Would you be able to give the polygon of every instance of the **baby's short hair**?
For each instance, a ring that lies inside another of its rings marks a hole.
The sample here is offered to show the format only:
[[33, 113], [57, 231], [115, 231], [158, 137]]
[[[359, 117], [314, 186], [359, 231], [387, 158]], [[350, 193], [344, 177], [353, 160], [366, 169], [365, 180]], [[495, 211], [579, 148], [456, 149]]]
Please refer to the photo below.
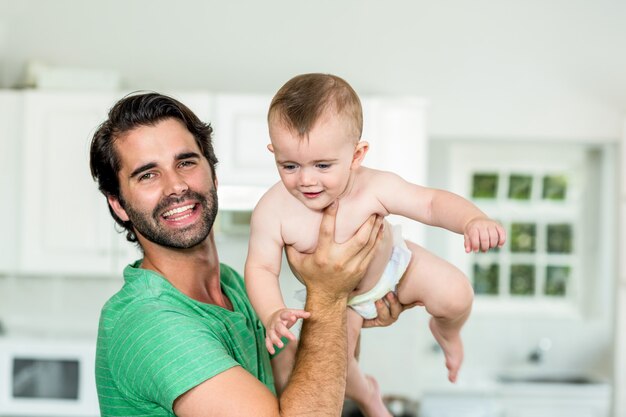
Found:
[[295, 131], [302, 137], [309, 133], [319, 118], [325, 110], [331, 108], [338, 114], [344, 114], [352, 123], [359, 140], [361, 138], [363, 123], [362, 107], [359, 97], [351, 86], [343, 79], [335, 75], [318, 73], [310, 73], [295, 76], [282, 86], [272, 99], [268, 114], [268, 122], [279, 121]]

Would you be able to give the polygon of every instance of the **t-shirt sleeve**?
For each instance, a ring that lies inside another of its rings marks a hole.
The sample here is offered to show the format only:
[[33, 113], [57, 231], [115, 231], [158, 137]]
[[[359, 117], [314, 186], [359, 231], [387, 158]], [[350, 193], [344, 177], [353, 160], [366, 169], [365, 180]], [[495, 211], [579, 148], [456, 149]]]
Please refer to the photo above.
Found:
[[177, 397], [204, 381], [238, 364], [224, 342], [196, 317], [192, 318], [182, 312], [155, 304], [146, 303], [133, 309], [132, 313], [121, 316], [119, 323], [115, 326], [116, 333], [111, 335], [110, 364], [115, 380], [119, 382], [120, 388], [129, 398], [156, 403], [172, 411], [173, 402]]

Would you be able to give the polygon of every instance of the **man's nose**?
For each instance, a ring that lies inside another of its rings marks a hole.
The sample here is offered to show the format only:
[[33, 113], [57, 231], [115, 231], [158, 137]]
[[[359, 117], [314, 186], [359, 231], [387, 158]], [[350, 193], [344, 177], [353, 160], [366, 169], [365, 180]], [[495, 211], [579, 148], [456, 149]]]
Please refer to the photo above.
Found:
[[189, 188], [187, 183], [184, 177], [175, 172], [169, 173], [166, 177], [166, 182], [164, 192], [165, 195], [179, 195], [185, 193]]

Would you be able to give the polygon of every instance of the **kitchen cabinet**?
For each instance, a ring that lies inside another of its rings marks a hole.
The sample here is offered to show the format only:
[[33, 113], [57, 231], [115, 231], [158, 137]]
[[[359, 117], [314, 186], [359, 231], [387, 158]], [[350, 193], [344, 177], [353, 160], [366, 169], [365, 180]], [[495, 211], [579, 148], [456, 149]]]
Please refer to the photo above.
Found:
[[0, 217], [3, 221], [2, 231], [0, 241], [0, 275], [14, 271], [16, 267], [18, 232], [17, 224], [18, 212], [18, 171], [21, 164], [18, 161], [18, 141], [20, 124], [22, 95], [13, 91], [2, 91], [0, 95], [0, 187], [3, 195], [0, 206]]
[[215, 98], [215, 116], [213, 121], [214, 133], [214, 148], [219, 161], [217, 169], [217, 176], [220, 185], [229, 186], [256, 186], [266, 189], [279, 180], [273, 156], [266, 147], [270, 142], [267, 124], [267, 113], [271, 100], [271, 95], [223, 94], [218, 94]]
[[443, 388], [424, 393], [421, 402], [420, 417], [442, 417], [446, 416], [465, 417], [475, 416], [494, 417], [609, 417], [611, 389], [608, 383], [580, 384], [551, 384], [537, 383], [503, 384], [495, 383], [477, 387], [468, 386]]
[[[220, 187], [224, 188], [224, 193], [236, 197], [236, 209], [252, 209], [258, 200], [259, 192], [254, 190], [265, 190], [279, 180], [273, 156], [266, 147], [270, 142], [267, 123], [267, 113], [271, 100], [271, 95], [220, 94], [215, 97], [215, 116], [213, 120], [214, 133], [214, 147], [219, 160], [217, 172]], [[412, 97], [363, 97], [362, 102], [364, 117], [364, 126], [362, 138], [370, 143], [370, 150], [364, 162], [366, 166], [395, 172], [407, 180], [421, 184], [425, 182], [426, 166], [426, 136], [425, 123], [427, 104], [424, 100]], [[418, 232], [409, 232], [408, 237], [419, 241]], [[245, 193], [236, 193], [239, 186], [249, 187]], [[251, 197], [247, 203], [241, 199], [247, 192]], [[396, 219], [398, 223], [404, 220]]]
[[89, 145], [91, 136], [117, 97], [114, 93], [65, 93], [28, 91], [23, 93], [21, 147], [19, 192], [20, 198], [19, 246], [18, 267], [20, 273], [33, 274], [106, 274], [110, 272], [115, 253], [113, 221], [108, 212], [105, 199], [99, 192], [91, 177], [89, 169]]
[[[140, 256], [136, 246], [125, 241], [125, 233], [117, 233], [115, 224], [109, 213], [105, 197], [100, 193], [91, 177], [89, 167], [89, 147], [92, 136], [98, 126], [106, 117], [108, 110], [125, 93], [117, 92], [54, 92], [26, 91], [21, 93], [21, 125], [17, 134], [12, 142], [19, 143], [19, 219], [18, 272], [22, 274], [47, 275], [119, 275], [124, 265]], [[202, 93], [171, 93], [191, 108], [205, 121], [210, 117], [210, 95]]]
[[610, 406], [610, 390], [607, 384], [600, 384], [585, 386], [567, 386], [547, 387], [540, 384], [537, 386], [529, 386], [518, 388], [504, 388], [501, 393], [501, 402], [503, 406], [505, 417], [608, 417]]

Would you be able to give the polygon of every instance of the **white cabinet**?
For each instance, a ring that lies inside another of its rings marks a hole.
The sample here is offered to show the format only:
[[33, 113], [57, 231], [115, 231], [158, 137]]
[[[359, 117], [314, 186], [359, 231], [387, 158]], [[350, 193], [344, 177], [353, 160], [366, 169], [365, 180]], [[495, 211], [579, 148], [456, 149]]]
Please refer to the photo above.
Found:
[[[427, 143], [426, 120], [427, 102], [423, 99], [412, 97], [367, 97], [362, 98], [363, 116], [363, 129], [362, 140], [366, 141], [371, 145], [362, 165], [369, 167], [394, 172], [410, 182], [426, 186], [427, 158]], [[404, 237], [420, 244], [424, 243], [424, 227], [415, 221], [397, 216], [391, 216], [388, 220], [392, 223], [402, 225]]]
[[610, 406], [610, 387], [606, 384], [598, 384], [575, 386], [559, 385], [555, 386], [525, 386], [518, 388], [513, 387], [501, 389], [501, 400], [505, 417], [608, 417]]
[[18, 141], [20, 124], [22, 95], [13, 91], [0, 92], [0, 187], [2, 194], [0, 201], [0, 219], [3, 219], [2, 232], [0, 232], [0, 275], [14, 271], [16, 267], [18, 232], [17, 224], [18, 208], [18, 184], [20, 164], [18, 160]]
[[217, 172], [218, 179], [220, 186], [256, 186], [267, 188], [279, 180], [273, 156], [266, 147], [270, 142], [267, 121], [267, 114], [272, 96], [265, 95], [221, 94], [215, 97], [215, 117], [213, 122], [214, 132], [214, 148], [219, 161]]
[[589, 384], [563, 384], [524, 383], [520, 384], [504, 384], [486, 385], [483, 390], [469, 386], [443, 388], [424, 393], [421, 399], [421, 406], [420, 415], [424, 417], [472, 417], [476, 416], [487, 417], [609, 417], [611, 390], [610, 385], [605, 383]]
[[[80, 93], [28, 91], [23, 93], [21, 142], [19, 172], [20, 177], [19, 244], [18, 269], [20, 273], [60, 275], [77, 274], [120, 275], [124, 265], [140, 256], [135, 246], [125, 240], [125, 233], [118, 233], [108, 209], [105, 197], [97, 190], [97, 184], [92, 180], [89, 168], [89, 149], [92, 136], [99, 125], [106, 117], [109, 108], [125, 94], [120, 92], [102, 93]], [[210, 95], [201, 93], [171, 93], [189, 107], [207, 122], [211, 114]]]
[[[220, 207], [231, 207], [236, 210], [252, 209], [263, 191], [278, 181], [279, 177], [273, 156], [266, 147], [270, 142], [267, 121], [267, 114], [271, 100], [271, 95], [220, 94], [215, 97], [214, 105], [215, 109], [213, 123], [214, 131], [214, 147], [219, 160], [217, 174], [221, 190]], [[426, 101], [416, 98], [364, 97], [362, 101], [364, 117], [364, 128], [362, 138], [370, 143], [370, 150], [364, 162], [366, 166], [395, 172], [407, 180], [417, 183], [424, 183], [426, 171], [426, 132], [425, 127]], [[420, 241], [416, 232], [407, 237]], [[250, 196], [246, 202], [246, 195]], [[222, 199], [226, 205], [222, 206]]]
[[21, 273], [44, 274], [61, 274], [84, 273], [109, 274], [114, 261], [115, 233], [112, 219], [108, 212], [105, 198], [100, 194], [89, 172], [89, 145], [91, 137], [97, 127], [103, 120], [117, 96], [110, 93], [47, 93], [30, 91], [23, 93], [20, 171], [20, 230], [18, 268]]
[[[104, 197], [91, 177], [89, 169], [89, 146], [94, 131], [105, 118], [110, 108], [125, 92], [49, 92], [30, 91], [5, 91], [0, 94], [0, 161], [2, 172], [0, 179], [8, 204], [1, 204], [0, 215], [7, 219], [0, 248], [0, 272], [14, 270], [21, 274], [46, 275], [119, 275], [123, 266], [139, 256], [137, 249], [125, 240], [125, 233], [118, 233], [111, 217]], [[266, 116], [271, 99], [270, 95], [212, 94], [204, 92], [168, 92], [188, 106], [203, 120], [211, 123], [214, 129], [214, 147], [219, 160], [218, 175], [221, 209], [251, 210], [265, 190], [279, 179], [272, 154], [267, 149], [269, 139]], [[364, 140], [370, 141], [370, 151], [366, 159], [367, 166], [394, 171], [411, 181], [423, 183], [426, 157], [424, 120], [425, 104], [417, 98], [364, 98]], [[404, 230], [409, 238], [416, 240], [418, 226], [414, 223]]]

